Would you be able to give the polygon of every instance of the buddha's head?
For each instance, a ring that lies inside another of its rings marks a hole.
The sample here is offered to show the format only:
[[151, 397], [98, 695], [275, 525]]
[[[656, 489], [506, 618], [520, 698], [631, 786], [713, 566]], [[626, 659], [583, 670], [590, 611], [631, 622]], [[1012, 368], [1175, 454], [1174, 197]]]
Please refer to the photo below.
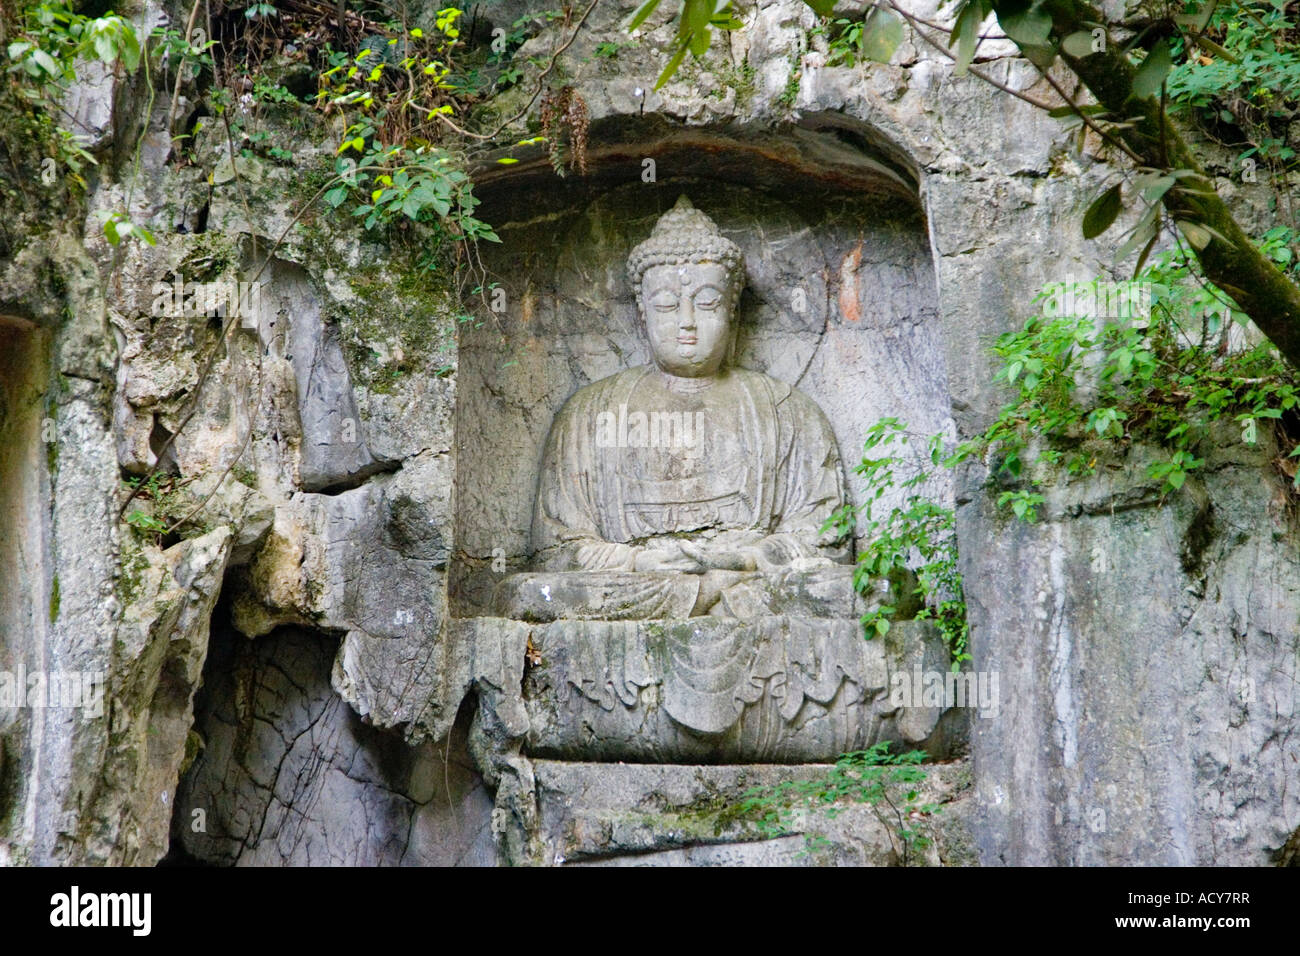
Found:
[[672, 209], [659, 218], [650, 237], [633, 249], [628, 260], [629, 272], [656, 364], [665, 372], [682, 377], [712, 376], [722, 367], [733, 347], [735, 330], [734, 313], [744, 282], [744, 260], [738, 247], [720, 233], [714, 222], [683, 195]]

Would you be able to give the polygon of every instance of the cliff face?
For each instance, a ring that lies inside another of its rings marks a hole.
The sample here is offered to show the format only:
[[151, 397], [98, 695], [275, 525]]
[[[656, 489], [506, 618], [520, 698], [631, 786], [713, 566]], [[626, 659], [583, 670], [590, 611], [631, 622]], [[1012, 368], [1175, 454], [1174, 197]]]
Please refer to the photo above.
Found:
[[[193, 90], [180, 106], [197, 162], [180, 163], [167, 144], [171, 89], [87, 76], [70, 99], [99, 160], [83, 203], [21, 218], [0, 270], [0, 670], [84, 676], [80, 706], [0, 708], [0, 862], [154, 864], [170, 851], [217, 863], [496, 863], [503, 824], [468, 751], [475, 697], [496, 693], [465, 624], [500, 570], [523, 562], [540, 446], [555, 409], [580, 385], [646, 359], [621, 263], [654, 214], [685, 191], [746, 249], [745, 364], [801, 386], [826, 408], [846, 461], [855, 462], [865, 426], [885, 414], [962, 437], [980, 429], [998, 407], [989, 342], [1023, 323], [1043, 282], [1098, 274], [1104, 252], [1081, 239], [1078, 218], [1107, 171], [1091, 152], [1074, 153], [1054, 119], [969, 77], [957, 79], [934, 50], [905, 41], [889, 66], [830, 67], [810, 11], [794, 0], [740, 7], [745, 26], [658, 92], [650, 91], [673, 31], [661, 25], [629, 43], [619, 26], [637, 4], [601, 2], [561, 62], [589, 111], [588, 176], [556, 179], [545, 156], [476, 167], [483, 214], [505, 241], [484, 262], [505, 304], [464, 322], [451, 272], [420, 269], [419, 252], [307, 203], [326, 180], [338, 135], [307, 103], [235, 103], [230, 110], [293, 159], [230, 159], [225, 131]], [[1292, 861], [1300, 838], [1300, 791], [1287, 785], [1300, 758], [1300, 581], [1295, 523], [1268, 444], [1225, 433], [1209, 444], [1205, 472], [1167, 499], [1146, 475], [1147, 449], [1108, 461], [1093, 480], [1052, 484], [1037, 525], [1006, 521], [975, 466], [935, 492], [955, 506], [976, 670], [999, 674], [998, 715], [970, 718], [970, 788], [940, 861], [994, 864], [1263, 864]], [[186, 308], [187, 283], [253, 282], [227, 335], [231, 306]], [[567, 823], [604, 799], [552, 768], [549, 810]], [[99, 214], [120, 208], [151, 228], [158, 245], [106, 243]], [[1002, 44], [986, 67], [1011, 87], [1043, 91], [1037, 72]], [[140, 24], [183, 23], [190, 8], [149, 3], [128, 11]], [[673, 781], [623, 782], [621, 800], [663, 803]], [[133, 482], [145, 486], [130, 507], [175, 529], [119, 515]], [[545, 55], [565, 32], [554, 26], [523, 49]], [[481, 15], [508, 26], [525, 7], [506, 3]], [[608, 837], [591, 854], [648, 848]], [[511, 116], [525, 97], [508, 91], [493, 108]], [[967, 767], [941, 775], [954, 803]], [[853, 861], [888, 861], [869, 847]]]

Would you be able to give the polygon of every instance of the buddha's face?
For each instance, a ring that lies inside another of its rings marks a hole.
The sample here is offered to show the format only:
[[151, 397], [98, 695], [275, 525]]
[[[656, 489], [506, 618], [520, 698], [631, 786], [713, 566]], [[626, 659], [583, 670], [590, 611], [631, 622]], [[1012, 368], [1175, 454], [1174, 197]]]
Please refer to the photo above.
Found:
[[664, 372], [683, 377], [700, 377], [715, 375], [725, 359], [729, 344], [732, 319], [727, 268], [718, 263], [689, 263], [691, 264], [654, 266], [647, 270], [642, 279], [640, 303], [655, 362]]

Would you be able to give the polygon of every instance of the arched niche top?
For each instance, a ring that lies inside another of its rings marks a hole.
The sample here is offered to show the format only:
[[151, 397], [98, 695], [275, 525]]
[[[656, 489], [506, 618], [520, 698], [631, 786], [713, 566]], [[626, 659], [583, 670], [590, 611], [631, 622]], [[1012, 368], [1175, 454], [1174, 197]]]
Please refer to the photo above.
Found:
[[[609, 117], [593, 122], [588, 132], [586, 177], [574, 171], [557, 178], [544, 145], [498, 150], [485, 157], [473, 170], [476, 192], [483, 202], [482, 217], [493, 223], [515, 219], [520, 195], [527, 194], [530, 213], [570, 207], [589, 194], [641, 179], [646, 158], [655, 160], [657, 178], [686, 177], [746, 184], [752, 188], [789, 195], [792, 189], [811, 199], [825, 200], [846, 193], [878, 200], [885, 214], [922, 213], [918, 196], [919, 172], [901, 148], [862, 122], [838, 113], [807, 114], [797, 123], [766, 126], [686, 127], [658, 115]], [[500, 164], [502, 158], [518, 159], [516, 163]]]

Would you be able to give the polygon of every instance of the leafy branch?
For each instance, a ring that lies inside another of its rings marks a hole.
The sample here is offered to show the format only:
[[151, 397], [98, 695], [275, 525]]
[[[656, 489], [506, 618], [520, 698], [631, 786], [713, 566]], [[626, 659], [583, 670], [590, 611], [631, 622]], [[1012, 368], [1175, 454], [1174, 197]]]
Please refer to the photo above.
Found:
[[[880, 16], [883, 1], [891, 13], [907, 22], [924, 42], [952, 57], [955, 75], [968, 73], [1041, 109], [1072, 116], [1150, 176], [1172, 177], [1173, 182], [1143, 189], [1160, 194], [1149, 202], [1162, 206], [1194, 250], [1197, 268], [1250, 318], [1289, 361], [1300, 365], [1300, 288], [1270, 261], [1242, 229], [1169, 117], [1169, 85], [1177, 55], [1186, 58], [1196, 48], [1242, 65], [1246, 62], [1206, 35], [1213, 17], [1219, 12], [1220, 2], [1172, 4], [1124, 43], [1115, 38], [1126, 26], [1111, 22], [1087, 0], [957, 0], [947, 48], [934, 39], [919, 20], [893, 0], [876, 0], [861, 28], [876, 35], [871, 41], [857, 40], [873, 59], [888, 60], [901, 39], [893, 19]], [[971, 67], [983, 37], [980, 27], [990, 16], [1045, 77], [1058, 60], [1071, 70], [1096, 101], [1077, 105], [1050, 76], [1048, 83], [1066, 101], [1064, 107], [1042, 103]], [[697, 57], [707, 50], [710, 33], [701, 0], [682, 0], [678, 23], [679, 48], [669, 61], [659, 85], [677, 68], [687, 48]], [[1087, 236], [1100, 236], [1123, 211], [1122, 193], [1110, 186], [1085, 213]], [[1132, 249], [1144, 249], [1138, 269], [1155, 245], [1161, 222], [1149, 209], [1135, 233]], [[1300, 76], [1300, 60], [1275, 55], [1269, 65], [1278, 75]], [[804, 0], [820, 18], [830, 17], [835, 0]], [[1252, 11], [1251, 16], [1273, 37], [1281, 36], [1278, 22], [1272, 28]], [[658, 0], [649, 0], [638, 13], [654, 8]], [[1196, 75], [1190, 60], [1182, 75]], [[1248, 10], [1249, 3], [1242, 0], [1233, 9]], [[1280, 15], [1285, 2], [1272, 0]]]

